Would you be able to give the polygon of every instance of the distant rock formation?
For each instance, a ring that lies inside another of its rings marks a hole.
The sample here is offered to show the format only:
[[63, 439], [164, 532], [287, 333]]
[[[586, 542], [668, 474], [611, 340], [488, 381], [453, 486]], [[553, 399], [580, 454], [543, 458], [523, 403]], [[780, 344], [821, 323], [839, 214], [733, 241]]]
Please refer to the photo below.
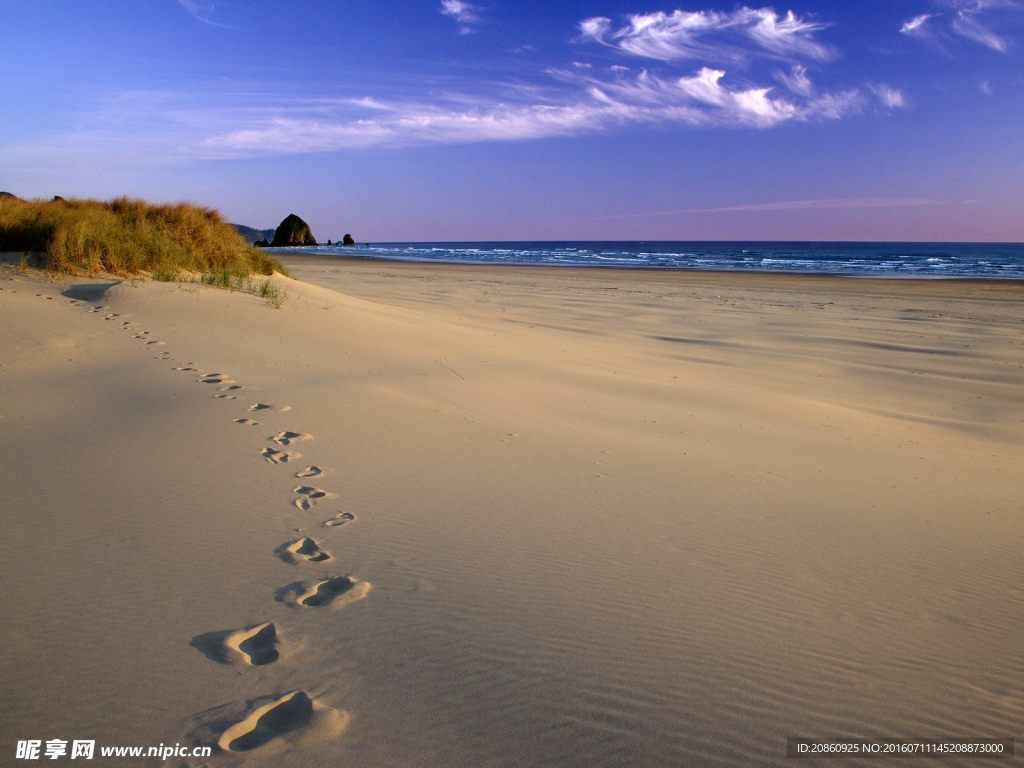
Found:
[[257, 229], [239, 224], [231, 224], [242, 237], [243, 239], [252, 244], [257, 245], [262, 241], [266, 241], [266, 245], [269, 246], [269, 242], [274, 237], [275, 229]]
[[346, 233], [343, 237], [343, 245], [348, 246], [356, 245], [355, 241], [351, 234]]
[[66, 202], [65, 198], [61, 196], [57, 195], [53, 197], [52, 201], [55, 202]]
[[0, 191], [0, 198], [13, 199], [18, 200], [16, 199], [20, 199], [15, 195], [11, 193], [4, 191]]
[[316, 241], [308, 224], [299, 217], [292, 213], [287, 216], [276, 229], [271, 245], [273, 247], [280, 247], [310, 245], [317, 245]]

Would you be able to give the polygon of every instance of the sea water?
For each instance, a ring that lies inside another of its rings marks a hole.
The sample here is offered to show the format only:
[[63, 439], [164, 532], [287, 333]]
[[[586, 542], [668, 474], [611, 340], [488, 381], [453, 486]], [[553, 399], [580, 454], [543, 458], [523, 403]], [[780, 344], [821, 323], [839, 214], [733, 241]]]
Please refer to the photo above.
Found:
[[627, 241], [541, 241], [533, 242], [384, 242], [351, 246], [314, 246], [287, 249], [326, 255], [342, 255], [406, 261], [555, 266], [810, 273], [873, 276], [972, 277], [1007, 279], [1024, 279], [1024, 244], [990, 243], [825, 242]]

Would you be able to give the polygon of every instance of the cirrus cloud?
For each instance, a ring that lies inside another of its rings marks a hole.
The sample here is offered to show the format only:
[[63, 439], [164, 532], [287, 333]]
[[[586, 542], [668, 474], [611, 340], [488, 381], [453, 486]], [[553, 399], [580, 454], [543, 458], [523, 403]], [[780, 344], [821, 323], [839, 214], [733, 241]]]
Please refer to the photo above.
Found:
[[472, 34], [481, 20], [477, 7], [465, 0], [441, 0], [440, 13], [453, 19], [458, 25], [458, 34]]
[[742, 7], [732, 13], [711, 10], [656, 12], [627, 15], [624, 24], [616, 28], [610, 19], [602, 16], [585, 19], [578, 24], [581, 39], [594, 41], [631, 55], [669, 62], [698, 59], [718, 63], [739, 62], [753, 56], [765, 56], [783, 59], [811, 59], [821, 61], [831, 60], [835, 53], [832, 48], [816, 39], [816, 34], [827, 25], [799, 17], [792, 10], [783, 15], [768, 7], [756, 8]]
[[[86, 122], [90, 131], [61, 137], [62, 145], [86, 144], [97, 152], [120, 158], [136, 136], [148, 131], [147, 149], [155, 159], [227, 158], [332, 152], [367, 148], [530, 140], [610, 132], [629, 126], [685, 126], [767, 130], [784, 124], [837, 121], [869, 109], [902, 109], [909, 102], [901, 90], [882, 83], [831, 85], [817, 70], [813, 81], [808, 66], [824, 69], [839, 53], [817, 37], [827, 24], [769, 8], [742, 7], [735, 11], [695, 10], [633, 14], [618, 28], [605, 16], [581, 20], [578, 42], [596, 43], [624, 57], [649, 59], [650, 69], [586, 61], [588, 50], [575, 49], [562, 66], [517, 71], [514, 81], [464, 79], [445, 91], [424, 92], [421, 87], [391, 88], [388, 96], [373, 92], [334, 98], [325, 95], [281, 96], [277, 87], [246, 86], [234, 97], [223, 89], [185, 88], [177, 94], [147, 93], [127, 96], [134, 107], [99, 112]], [[438, 10], [464, 26], [479, 22], [477, 7], [463, 0], [442, 0]], [[53, 151], [39, 143], [17, 148], [20, 153]], [[143, 119], [153, 120], [160, 131], [141, 130]]]
[[505, 99], [452, 95], [430, 99], [386, 102], [376, 99], [347, 100], [330, 114], [286, 114], [270, 117], [259, 114], [245, 128], [209, 135], [199, 143], [199, 150], [222, 156], [324, 152], [380, 146], [474, 143], [492, 141], [518, 141], [610, 131], [629, 124], [708, 126], [767, 129], [788, 122], [833, 121], [861, 111], [870, 101], [859, 87], [802, 97], [776, 95], [773, 88], [731, 79], [724, 70], [703, 67], [690, 74], [669, 78], [646, 71], [613, 73], [612, 77], [577, 68], [548, 71], [549, 76], [563, 87], [526, 90], [531, 98], [520, 98], [511, 90]]
[[1019, 12], [1022, 6], [1015, 0], [935, 0], [942, 10], [915, 16], [903, 23], [899, 31], [904, 35], [941, 47], [957, 38], [966, 40], [1004, 54], [1008, 52], [1011, 43], [996, 30], [1006, 13]]

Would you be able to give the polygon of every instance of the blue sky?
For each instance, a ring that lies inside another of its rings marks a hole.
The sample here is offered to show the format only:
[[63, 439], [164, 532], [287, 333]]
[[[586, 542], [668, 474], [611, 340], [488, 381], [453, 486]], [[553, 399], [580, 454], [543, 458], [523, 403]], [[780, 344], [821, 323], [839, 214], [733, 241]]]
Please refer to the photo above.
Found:
[[246, 2], [239, 0], [54, 1], [0, 0], [0, 188], [28, 197], [133, 195], [159, 201], [188, 200], [218, 208], [232, 221], [270, 228], [291, 211], [306, 217], [321, 240], [351, 232], [360, 240], [529, 239], [855, 239], [1024, 241], [1024, 0], [809, 0], [781, 5], [647, 0], [568, 2], [429, 0]]

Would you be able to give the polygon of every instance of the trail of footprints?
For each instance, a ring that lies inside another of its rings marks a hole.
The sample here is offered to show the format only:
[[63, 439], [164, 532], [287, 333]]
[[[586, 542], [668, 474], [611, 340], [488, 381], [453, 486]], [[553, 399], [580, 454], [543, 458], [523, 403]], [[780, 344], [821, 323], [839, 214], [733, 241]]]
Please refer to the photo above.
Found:
[[[284, 736], [314, 728], [328, 727], [331, 733], [339, 733], [348, 722], [348, 714], [319, 703], [304, 690], [297, 690], [281, 695], [273, 694], [266, 703], [253, 707], [241, 720], [222, 731], [216, 745], [225, 752], [248, 752]], [[263, 666], [277, 662], [283, 653], [276, 623], [265, 622], [249, 626], [202, 634], [193, 638], [192, 645], [216, 662], [248, 667]], [[371, 583], [347, 574], [320, 577], [298, 584], [284, 593], [294, 607], [303, 611], [328, 608], [339, 609], [364, 599], [372, 590]], [[311, 434], [283, 429], [265, 439], [277, 447], [265, 446], [259, 450], [259, 456], [272, 465], [287, 465], [301, 458], [301, 454], [288, 448], [314, 440]], [[275, 552], [282, 561], [294, 566], [333, 562], [333, 557], [312, 537], [304, 536], [280, 545]], [[215, 385], [214, 399], [237, 400], [244, 387], [225, 373], [204, 371], [189, 361], [171, 368], [176, 372], [194, 375], [198, 384]], [[336, 499], [338, 494], [315, 486], [301, 483], [292, 487], [292, 506], [304, 513], [320, 503]], [[120, 329], [129, 333], [147, 349], [156, 351], [166, 343], [111, 310], [101, 316], [105, 321], [118, 320]], [[357, 517], [349, 511], [340, 511], [320, 523], [323, 528], [335, 528], [354, 521]], [[311, 464], [291, 473], [294, 480], [306, 481], [325, 475], [322, 466]], [[246, 406], [246, 413], [289, 412], [291, 406], [277, 406], [262, 402], [252, 402]], [[109, 308], [68, 297], [68, 305], [86, 307], [89, 314], [99, 314]], [[243, 415], [232, 421], [239, 426], [258, 427], [261, 422]], [[168, 350], [159, 350], [157, 360], [174, 360]], [[49, 301], [53, 297], [36, 294]]]

